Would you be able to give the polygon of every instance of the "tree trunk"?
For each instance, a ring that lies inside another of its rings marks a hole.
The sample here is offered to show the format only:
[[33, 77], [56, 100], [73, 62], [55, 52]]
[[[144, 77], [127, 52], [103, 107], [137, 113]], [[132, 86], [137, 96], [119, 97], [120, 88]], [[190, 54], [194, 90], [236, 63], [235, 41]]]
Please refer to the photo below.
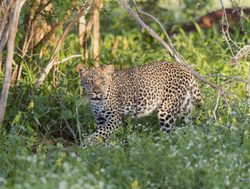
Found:
[[11, 0], [9, 2], [5, 1], [4, 2], [0, 2], [1, 4], [0, 3], [1, 7], [0, 14], [1, 14], [0, 21], [1, 25], [0, 23], [0, 39], [2, 39], [2, 35], [5, 33], [4, 30], [5, 29], [7, 24], [8, 24], [8, 18], [10, 15], [12, 11], [12, 9], [13, 1]]
[[86, 31], [87, 26], [87, 22], [85, 16], [81, 16], [83, 17], [80, 17], [78, 25], [78, 35], [79, 43], [82, 48], [84, 48], [84, 44], [83, 43]]
[[7, 99], [10, 86], [11, 78], [12, 65], [14, 52], [14, 47], [15, 39], [17, 31], [19, 17], [21, 9], [26, 0], [17, 0], [15, 6], [14, 11], [11, 18], [10, 23], [10, 33], [8, 38], [7, 47], [7, 55], [5, 63], [5, 72], [2, 90], [1, 92], [0, 103], [0, 123], [4, 122], [3, 121], [6, 108], [7, 104]]
[[98, 63], [99, 57], [99, 48], [100, 32], [100, 11], [103, 6], [103, 0], [97, 0], [95, 6], [93, 13], [93, 58], [95, 62], [95, 66], [97, 66], [100, 64]]
[[[79, 20], [78, 30], [79, 34], [79, 43], [80, 45], [83, 49], [83, 56], [86, 62], [88, 60], [89, 56], [87, 40], [89, 39], [90, 33], [93, 27], [93, 17], [94, 16], [90, 17], [88, 23], [86, 23], [86, 18], [81, 17], [82, 20]], [[81, 25], [83, 26], [80, 26]]]

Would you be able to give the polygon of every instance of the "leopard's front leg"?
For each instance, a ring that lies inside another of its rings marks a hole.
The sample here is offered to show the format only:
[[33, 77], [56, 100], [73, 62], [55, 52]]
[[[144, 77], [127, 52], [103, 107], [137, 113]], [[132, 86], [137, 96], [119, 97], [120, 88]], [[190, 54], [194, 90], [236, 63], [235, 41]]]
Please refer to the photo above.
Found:
[[106, 142], [113, 132], [118, 129], [119, 125], [121, 125], [122, 121], [121, 116], [118, 114], [113, 114], [113, 116], [108, 118], [107, 119], [103, 126], [99, 127], [93, 134], [88, 137], [84, 145], [85, 146], [91, 145], [95, 145], [100, 144]]

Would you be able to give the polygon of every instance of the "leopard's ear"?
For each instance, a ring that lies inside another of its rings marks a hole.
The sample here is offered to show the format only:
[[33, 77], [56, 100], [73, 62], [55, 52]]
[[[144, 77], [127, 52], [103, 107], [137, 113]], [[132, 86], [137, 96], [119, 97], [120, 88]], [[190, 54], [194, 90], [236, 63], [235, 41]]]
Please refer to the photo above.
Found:
[[79, 75], [86, 75], [88, 72], [89, 71], [87, 67], [83, 64], [78, 64], [77, 67], [77, 71]]
[[106, 73], [110, 75], [114, 73], [115, 69], [114, 65], [108, 65], [104, 67], [105, 74]]

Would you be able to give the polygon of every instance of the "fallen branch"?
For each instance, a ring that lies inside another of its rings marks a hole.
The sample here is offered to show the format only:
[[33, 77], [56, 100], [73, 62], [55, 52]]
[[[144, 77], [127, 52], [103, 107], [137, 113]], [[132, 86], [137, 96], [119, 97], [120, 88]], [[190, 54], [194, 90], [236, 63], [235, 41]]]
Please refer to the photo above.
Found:
[[[217, 90], [221, 90], [219, 86], [208, 81], [198, 73], [191, 68], [185, 61], [177, 51], [173, 48], [171, 47], [174, 47], [172, 43], [169, 45], [155, 32], [141, 19], [137, 13], [135, 13], [125, 0], [120, 0], [120, 2], [122, 5], [127, 11], [135, 20], [135, 21], [141, 25], [141, 27], [145, 29], [151, 36], [157, 40], [163, 45], [166, 50], [174, 60], [178, 63], [182, 65], [186, 68], [191, 71], [193, 75], [199, 79], [213, 88]], [[168, 39], [171, 42], [170, 38], [169, 37], [163, 27], [157, 19], [151, 15], [142, 11], [140, 11], [137, 7], [138, 13], [140, 13], [149, 16], [160, 25]]]
[[11, 76], [12, 66], [14, 51], [14, 46], [17, 30], [18, 25], [18, 21], [21, 9], [26, 0], [20, 0], [16, 2], [14, 10], [10, 21], [9, 30], [10, 32], [8, 37], [7, 48], [7, 55], [5, 63], [5, 72], [2, 90], [1, 92], [0, 103], [0, 123], [4, 122], [3, 121], [6, 108], [7, 104], [7, 99], [11, 81]]
[[58, 41], [53, 53], [52, 54], [52, 55], [49, 62], [43, 71], [38, 79], [35, 84], [35, 87], [36, 89], [39, 88], [42, 83], [54, 64], [58, 54], [60, 50], [64, 40], [66, 37], [68, 33], [72, 28], [77, 21], [78, 21], [80, 17], [87, 14], [89, 10], [92, 6], [92, 0], [87, 0], [84, 5], [83, 7], [76, 16], [67, 26], [62, 35]]

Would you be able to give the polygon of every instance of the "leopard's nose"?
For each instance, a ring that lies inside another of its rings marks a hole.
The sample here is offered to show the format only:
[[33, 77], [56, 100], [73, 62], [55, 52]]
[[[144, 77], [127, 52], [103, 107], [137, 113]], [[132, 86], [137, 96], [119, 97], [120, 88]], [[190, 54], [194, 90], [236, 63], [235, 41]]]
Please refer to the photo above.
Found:
[[101, 93], [101, 91], [98, 87], [94, 87], [93, 90], [94, 93], [97, 94]]

